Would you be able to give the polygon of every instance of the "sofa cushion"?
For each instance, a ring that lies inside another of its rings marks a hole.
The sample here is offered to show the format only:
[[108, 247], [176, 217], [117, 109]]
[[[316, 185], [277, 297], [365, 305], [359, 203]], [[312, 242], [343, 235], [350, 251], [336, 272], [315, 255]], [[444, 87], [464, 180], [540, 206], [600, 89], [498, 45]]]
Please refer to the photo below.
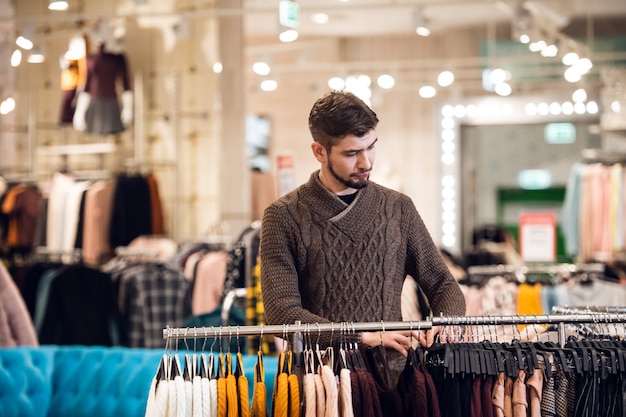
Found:
[[82, 417], [114, 416], [119, 417], [139, 417], [144, 415], [151, 381], [155, 374], [160, 358], [163, 353], [163, 349], [131, 349], [120, 347], [93, 347], [89, 348], [74, 346], [56, 350], [54, 354], [54, 370], [52, 376], [53, 390], [48, 417], [63, 417], [67, 416]]
[[50, 382], [53, 369], [53, 363], [52, 352], [35, 348], [21, 348], [6, 348], [0, 350], [0, 415], [8, 417], [16, 416], [25, 417], [45, 417], [51, 401], [52, 389]]
[[[165, 350], [119, 347], [43, 345], [39, 347], [28, 347], [24, 346], [0, 349], [0, 417], [144, 417], [151, 384]], [[264, 357], [265, 371], [265, 383], [268, 393], [272, 392], [278, 361], [276, 356]], [[256, 355], [243, 355], [243, 367], [248, 380], [250, 397], [254, 388], [254, 366], [257, 359]], [[267, 395], [267, 408], [271, 409], [271, 394]], [[183, 364], [184, 350], [176, 352]]]

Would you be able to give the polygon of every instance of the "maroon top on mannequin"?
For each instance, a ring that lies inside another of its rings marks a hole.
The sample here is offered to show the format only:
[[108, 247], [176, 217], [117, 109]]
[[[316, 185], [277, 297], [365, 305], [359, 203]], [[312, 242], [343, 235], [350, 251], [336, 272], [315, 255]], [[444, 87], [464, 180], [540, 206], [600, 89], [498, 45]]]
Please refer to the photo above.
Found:
[[116, 81], [120, 80], [124, 91], [130, 90], [130, 83], [127, 66], [126, 58], [124, 54], [115, 54], [104, 51], [104, 43], [99, 48], [98, 52], [88, 55], [87, 60], [87, 76], [85, 88], [85, 92], [90, 93], [92, 97], [109, 98], [113, 98], [117, 96]]

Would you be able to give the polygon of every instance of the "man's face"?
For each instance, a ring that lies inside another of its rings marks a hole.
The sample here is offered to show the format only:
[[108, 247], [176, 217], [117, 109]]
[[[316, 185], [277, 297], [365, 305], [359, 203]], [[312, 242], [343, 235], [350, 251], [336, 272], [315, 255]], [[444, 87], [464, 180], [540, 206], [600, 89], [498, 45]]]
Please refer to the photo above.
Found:
[[378, 139], [375, 129], [371, 129], [367, 134], [362, 137], [358, 137], [353, 135], [349, 135], [339, 141], [338, 144], [331, 147], [330, 151], [323, 150], [325, 157], [321, 160], [322, 164], [321, 173], [320, 177], [325, 186], [335, 193], [339, 194], [366, 187], [372, 169], [375, 157], [375, 144]]

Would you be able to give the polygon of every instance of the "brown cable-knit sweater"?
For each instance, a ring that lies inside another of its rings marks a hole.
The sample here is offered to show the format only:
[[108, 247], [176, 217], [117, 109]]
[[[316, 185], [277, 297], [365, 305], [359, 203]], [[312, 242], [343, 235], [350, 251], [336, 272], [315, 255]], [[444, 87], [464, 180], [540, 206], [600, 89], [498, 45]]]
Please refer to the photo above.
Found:
[[359, 191], [353, 203], [348, 206], [320, 183], [318, 176], [319, 172], [314, 172], [308, 182], [274, 202], [265, 210], [260, 234], [260, 260], [262, 293], [267, 324], [293, 324], [298, 320], [304, 323], [401, 321], [401, 291], [406, 274], [413, 276], [428, 298], [433, 314], [465, 315], [465, 303], [463, 294], [444, 262], [411, 199], [407, 196], [372, 182]]

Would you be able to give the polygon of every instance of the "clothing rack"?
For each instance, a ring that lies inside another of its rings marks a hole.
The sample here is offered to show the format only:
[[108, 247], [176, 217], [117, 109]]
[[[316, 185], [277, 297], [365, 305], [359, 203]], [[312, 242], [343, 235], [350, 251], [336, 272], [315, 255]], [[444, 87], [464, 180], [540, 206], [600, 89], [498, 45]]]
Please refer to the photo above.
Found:
[[544, 273], [553, 275], [567, 273], [590, 273], [595, 272], [600, 273], [604, 271], [604, 265], [600, 263], [595, 263], [575, 264], [563, 263], [561, 264], [533, 264], [520, 266], [499, 264], [500, 265], [482, 265], [470, 266], [468, 269], [468, 274], [473, 275], [489, 275], [506, 274], [523, 275], [529, 273]]
[[512, 325], [553, 324], [558, 325], [558, 338], [560, 347], [565, 345], [565, 325], [569, 324], [612, 323], [626, 323], [626, 314], [620, 313], [601, 313], [574, 314], [525, 315], [501, 316], [482, 316], [434, 317], [430, 320], [418, 321], [369, 322], [293, 324], [254, 326], [230, 326], [208, 327], [173, 328], [168, 327], [163, 330], [163, 336], [165, 340], [217, 337], [235, 337], [257, 335], [276, 335], [284, 338], [293, 337], [303, 334], [313, 335], [323, 332], [333, 332], [339, 336], [359, 332], [368, 332], [400, 330], [428, 330], [434, 327], [453, 326], [479, 326]]

